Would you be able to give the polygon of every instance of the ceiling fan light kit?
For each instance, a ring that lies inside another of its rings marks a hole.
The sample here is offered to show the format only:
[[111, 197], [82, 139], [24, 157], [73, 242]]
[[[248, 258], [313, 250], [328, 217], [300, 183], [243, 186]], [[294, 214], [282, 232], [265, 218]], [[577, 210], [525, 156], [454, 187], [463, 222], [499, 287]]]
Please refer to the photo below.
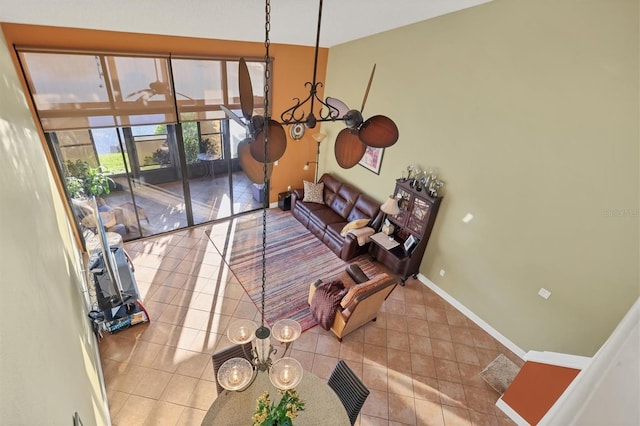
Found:
[[304, 135], [305, 131], [305, 125], [301, 123], [296, 123], [291, 126], [290, 131], [290, 135], [292, 139], [297, 141], [301, 139]]

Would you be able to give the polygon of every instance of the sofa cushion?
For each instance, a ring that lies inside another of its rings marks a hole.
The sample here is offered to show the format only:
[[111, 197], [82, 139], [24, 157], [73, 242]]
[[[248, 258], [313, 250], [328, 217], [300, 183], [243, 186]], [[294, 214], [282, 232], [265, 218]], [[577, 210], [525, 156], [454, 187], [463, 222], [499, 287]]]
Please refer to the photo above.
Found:
[[325, 204], [324, 199], [324, 183], [321, 182], [316, 184], [307, 181], [303, 181], [304, 189], [304, 195], [303, 202], [309, 202], [321, 204]]
[[345, 236], [341, 235], [341, 233], [342, 229], [346, 226], [346, 222], [339, 222], [335, 223], [329, 224], [326, 227], [325, 232], [333, 238], [338, 241], [343, 241], [345, 240]]
[[324, 174], [319, 181], [324, 183], [325, 187], [324, 196], [325, 204], [330, 205], [332, 202], [336, 194], [340, 189], [342, 187], [343, 183], [331, 175], [329, 174]]
[[316, 203], [298, 201], [296, 204], [296, 208], [303, 212], [305, 216], [309, 216], [310, 212], [313, 211], [318, 210], [322, 210], [326, 209], [326, 206]]
[[[340, 224], [345, 225], [345, 219], [332, 210], [327, 208], [321, 209], [310, 211], [310, 221], [317, 225], [321, 225], [324, 230], [328, 225], [336, 224]], [[339, 230], [343, 229], [341, 227]]]
[[362, 193], [358, 198], [355, 202], [351, 211], [346, 219], [350, 221], [365, 217], [372, 218], [379, 212], [380, 204]]
[[350, 214], [352, 209], [361, 193], [350, 185], [345, 183], [341, 187], [333, 199], [330, 204], [330, 208], [334, 211], [340, 215], [346, 220]]
[[342, 258], [342, 251], [344, 250], [346, 241], [353, 238], [352, 236], [346, 237], [342, 237], [339, 233], [344, 225], [344, 221], [343, 223], [330, 224], [326, 227], [323, 236], [319, 239], [328, 247], [335, 253]]

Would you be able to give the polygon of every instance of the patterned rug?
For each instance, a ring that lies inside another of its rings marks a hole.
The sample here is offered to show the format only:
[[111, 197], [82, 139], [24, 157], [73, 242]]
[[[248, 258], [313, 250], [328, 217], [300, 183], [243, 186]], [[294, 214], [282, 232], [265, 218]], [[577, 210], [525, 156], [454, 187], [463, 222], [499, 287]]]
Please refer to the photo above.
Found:
[[[286, 318], [295, 319], [301, 324], [303, 331], [317, 325], [311, 314], [307, 303], [309, 284], [319, 279], [326, 280], [337, 275], [347, 276], [344, 271], [348, 263], [357, 263], [368, 276], [372, 276], [377, 270], [367, 254], [360, 256], [347, 263], [338, 257], [299, 222], [293, 216], [290, 212], [277, 209], [268, 209], [267, 215], [266, 277], [265, 294], [265, 320], [271, 327], [276, 320]], [[222, 248], [222, 242], [212, 241], [237, 279], [260, 311], [261, 307], [262, 269], [262, 211], [234, 219], [230, 233]]]

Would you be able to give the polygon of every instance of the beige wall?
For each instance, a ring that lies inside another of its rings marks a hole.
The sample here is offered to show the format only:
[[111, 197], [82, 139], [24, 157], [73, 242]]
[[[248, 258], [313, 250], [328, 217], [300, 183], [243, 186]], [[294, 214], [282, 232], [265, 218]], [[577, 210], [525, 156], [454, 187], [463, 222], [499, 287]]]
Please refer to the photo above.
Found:
[[[400, 128], [400, 142], [385, 151], [380, 177], [359, 166], [348, 170], [339, 169], [333, 157], [333, 144], [339, 125], [324, 126], [331, 138], [323, 146], [322, 169], [344, 176], [381, 201], [394, 190], [394, 180], [408, 164], [437, 168], [446, 183], [445, 199], [420, 270], [423, 274], [524, 350], [546, 350], [592, 356], [639, 295], [639, 143], [638, 2], [634, 0], [497, 1], [329, 49], [326, 94], [340, 98], [350, 106], [359, 108], [373, 62], [378, 65], [364, 115], [384, 114], [393, 118]], [[546, 302], [536, 294], [541, 286], [553, 293]], [[475, 217], [468, 225], [460, 220], [469, 212]], [[439, 276], [440, 268], [446, 270], [445, 278]]]
[[0, 311], [3, 319], [0, 335], [0, 425], [71, 425], [74, 412], [78, 412], [85, 426], [107, 424], [107, 416], [98, 374], [99, 362], [96, 355], [96, 344], [86, 315], [84, 286], [79, 258], [65, 214], [48, 169], [38, 134], [10, 57], [4, 37], [0, 34], [0, 159], [0, 224]]

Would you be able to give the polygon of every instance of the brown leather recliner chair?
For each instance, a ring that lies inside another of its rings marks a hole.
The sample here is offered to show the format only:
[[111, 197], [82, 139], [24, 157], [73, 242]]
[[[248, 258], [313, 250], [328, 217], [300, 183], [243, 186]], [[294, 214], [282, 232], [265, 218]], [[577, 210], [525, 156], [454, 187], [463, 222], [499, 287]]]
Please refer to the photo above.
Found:
[[[330, 329], [337, 337], [340, 342], [348, 334], [369, 322], [375, 320], [382, 304], [397, 285], [397, 278], [383, 272], [369, 278], [356, 266], [354, 274], [350, 271], [349, 275], [356, 281], [341, 276], [341, 280], [344, 286], [348, 288], [348, 292], [342, 299], [337, 309], [333, 323]], [[311, 305], [316, 288], [323, 282], [317, 281], [310, 285], [308, 300], [308, 304]], [[353, 267], [355, 265], [349, 265], [348, 269]]]

